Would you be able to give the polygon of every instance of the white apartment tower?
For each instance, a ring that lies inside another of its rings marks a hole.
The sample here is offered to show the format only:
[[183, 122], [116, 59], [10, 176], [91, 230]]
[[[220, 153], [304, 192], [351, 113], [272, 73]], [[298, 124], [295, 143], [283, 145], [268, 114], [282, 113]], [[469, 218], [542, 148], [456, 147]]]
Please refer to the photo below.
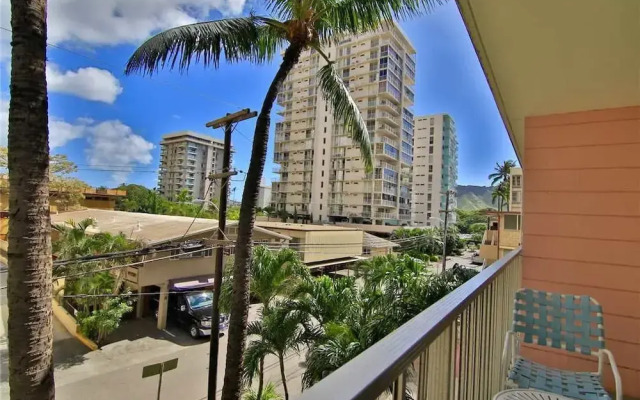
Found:
[[220, 190], [219, 185], [213, 184], [207, 192], [210, 182], [207, 178], [211, 172], [222, 172], [224, 141], [205, 135], [189, 131], [181, 131], [175, 133], [164, 135], [161, 142], [160, 167], [158, 179], [158, 189], [160, 194], [171, 200], [175, 200], [178, 193], [186, 189], [194, 201], [212, 201], [219, 198]]
[[[457, 180], [458, 149], [456, 129], [454, 120], [447, 114], [435, 114], [415, 118], [415, 122], [413, 178], [412, 207], [413, 224], [419, 226], [440, 226], [444, 221], [444, 212], [446, 204], [446, 191], [456, 191]], [[457, 206], [455, 192], [450, 197], [448, 210], [453, 211]], [[449, 215], [449, 222], [456, 223], [456, 213], [452, 211]]]
[[274, 170], [281, 178], [272, 184], [272, 204], [278, 209], [309, 216], [313, 221], [325, 221], [403, 225], [409, 224], [411, 219], [411, 167], [413, 160], [413, 115], [410, 109], [414, 102], [415, 50], [405, 35], [395, 25], [380, 31], [349, 38], [323, 50], [335, 62], [337, 68], [366, 121], [374, 154], [374, 172], [366, 173], [359, 148], [345, 134], [340, 121], [334, 120], [331, 108], [323, 98], [316, 80], [317, 70], [327, 63], [313, 50], [304, 51], [299, 62], [284, 83], [278, 97], [279, 113], [284, 119], [276, 124], [274, 160], [280, 166]]

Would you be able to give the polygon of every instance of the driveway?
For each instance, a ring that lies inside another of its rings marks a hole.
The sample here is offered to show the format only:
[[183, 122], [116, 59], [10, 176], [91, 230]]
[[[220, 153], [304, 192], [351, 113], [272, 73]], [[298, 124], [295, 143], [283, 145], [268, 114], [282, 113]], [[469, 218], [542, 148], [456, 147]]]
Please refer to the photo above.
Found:
[[[179, 359], [177, 369], [163, 375], [161, 399], [171, 399], [200, 400], [206, 398], [208, 368], [209, 344], [208, 338], [194, 340], [182, 329], [170, 326], [164, 331], [157, 330], [152, 319], [124, 321], [120, 330], [110, 338], [113, 342], [96, 351], [85, 354], [81, 362], [64, 368], [58, 366], [55, 371], [56, 387], [56, 400], [88, 398], [95, 400], [142, 399], [155, 398], [159, 377], [141, 378], [142, 368], [147, 365], [175, 358]], [[301, 393], [302, 357], [292, 353], [285, 361], [285, 368], [291, 397], [295, 398]], [[273, 382], [282, 393], [279, 366], [276, 357], [268, 357], [265, 361], [265, 382]], [[227, 335], [220, 338], [220, 352], [218, 368], [218, 397], [222, 389], [227, 342]], [[255, 305], [250, 308], [249, 321], [257, 319], [260, 306]]]

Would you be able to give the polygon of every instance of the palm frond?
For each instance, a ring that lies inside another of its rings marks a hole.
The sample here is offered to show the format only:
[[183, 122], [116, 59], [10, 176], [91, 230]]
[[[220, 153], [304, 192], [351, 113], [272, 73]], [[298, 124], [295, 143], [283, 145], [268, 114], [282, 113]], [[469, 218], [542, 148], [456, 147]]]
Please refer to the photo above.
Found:
[[253, 16], [197, 23], [173, 28], [158, 34], [149, 39], [136, 50], [127, 63], [125, 73], [130, 74], [140, 71], [144, 74], [151, 74], [166, 66], [172, 69], [177, 67], [182, 73], [188, 69], [192, 61], [198, 62], [202, 61], [205, 66], [211, 65], [217, 68], [223, 56], [229, 63], [246, 60], [259, 64], [270, 60], [276, 54], [284, 33], [279, 30], [275, 21], [265, 18]]
[[335, 33], [350, 34], [355, 34], [378, 29], [392, 23], [395, 20], [405, 20], [431, 11], [436, 7], [445, 3], [448, 0], [343, 0], [341, 1], [335, 1], [333, 6], [328, 11], [325, 17], [328, 21], [328, 24], [333, 27]]
[[356, 103], [351, 97], [348, 90], [332, 63], [328, 63], [318, 71], [319, 84], [322, 89], [324, 98], [329, 102], [333, 109], [334, 113], [334, 118], [338, 121], [342, 121], [346, 133], [360, 148], [361, 154], [364, 160], [365, 168], [369, 173], [373, 168], [373, 164], [372, 151], [369, 134], [364, 120], [361, 115]]

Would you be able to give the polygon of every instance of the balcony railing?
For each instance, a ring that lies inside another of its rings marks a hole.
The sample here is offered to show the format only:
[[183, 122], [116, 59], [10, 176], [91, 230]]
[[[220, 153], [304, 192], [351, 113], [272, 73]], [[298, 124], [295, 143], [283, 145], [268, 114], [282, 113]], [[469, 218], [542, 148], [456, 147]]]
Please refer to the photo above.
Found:
[[303, 393], [300, 400], [349, 399], [374, 399], [386, 394], [384, 398], [405, 399], [405, 392], [410, 392], [413, 399], [449, 399], [482, 400], [489, 399], [502, 388], [504, 373], [500, 365], [504, 336], [510, 325], [513, 309], [513, 299], [521, 284], [521, 250], [517, 249], [505, 256], [445, 297]]

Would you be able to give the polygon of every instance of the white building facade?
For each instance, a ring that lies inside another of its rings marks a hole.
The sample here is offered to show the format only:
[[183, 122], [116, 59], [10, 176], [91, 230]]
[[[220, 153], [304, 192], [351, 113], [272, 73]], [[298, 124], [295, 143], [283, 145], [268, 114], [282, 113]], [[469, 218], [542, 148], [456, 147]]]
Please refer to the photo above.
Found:
[[160, 166], [158, 180], [158, 192], [169, 200], [175, 201], [178, 194], [185, 188], [194, 201], [211, 201], [219, 199], [220, 191], [219, 181], [213, 184], [207, 179], [210, 173], [222, 171], [224, 141], [205, 135], [190, 131], [182, 131], [163, 136], [161, 143]]
[[415, 119], [414, 151], [412, 205], [412, 219], [413, 225], [422, 226], [441, 226], [444, 221], [446, 202], [446, 193], [450, 191], [449, 202], [449, 223], [456, 223], [456, 215], [454, 211], [457, 206], [457, 201], [455, 192], [457, 184], [458, 146], [456, 129], [454, 120], [447, 113], [417, 117]]
[[299, 62], [286, 80], [277, 98], [283, 120], [276, 124], [274, 162], [280, 165], [273, 171], [280, 175], [280, 179], [272, 184], [272, 205], [291, 213], [306, 214], [314, 221], [350, 222], [395, 225], [408, 225], [411, 219], [411, 167], [413, 160], [413, 115], [410, 109], [414, 102], [415, 50], [404, 34], [394, 26], [381, 31], [347, 39], [323, 50], [331, 59], [336, 61], [336, 66], [365, 119], [371, 138], [374, 156], [374, 172], [366, 174], [359, 149], [345, 134], [340, 121], [334, 120], [331, 108], [323, 98], [316, 81], [316, 73], [326, 62], [313, 50], [303, 52]]

